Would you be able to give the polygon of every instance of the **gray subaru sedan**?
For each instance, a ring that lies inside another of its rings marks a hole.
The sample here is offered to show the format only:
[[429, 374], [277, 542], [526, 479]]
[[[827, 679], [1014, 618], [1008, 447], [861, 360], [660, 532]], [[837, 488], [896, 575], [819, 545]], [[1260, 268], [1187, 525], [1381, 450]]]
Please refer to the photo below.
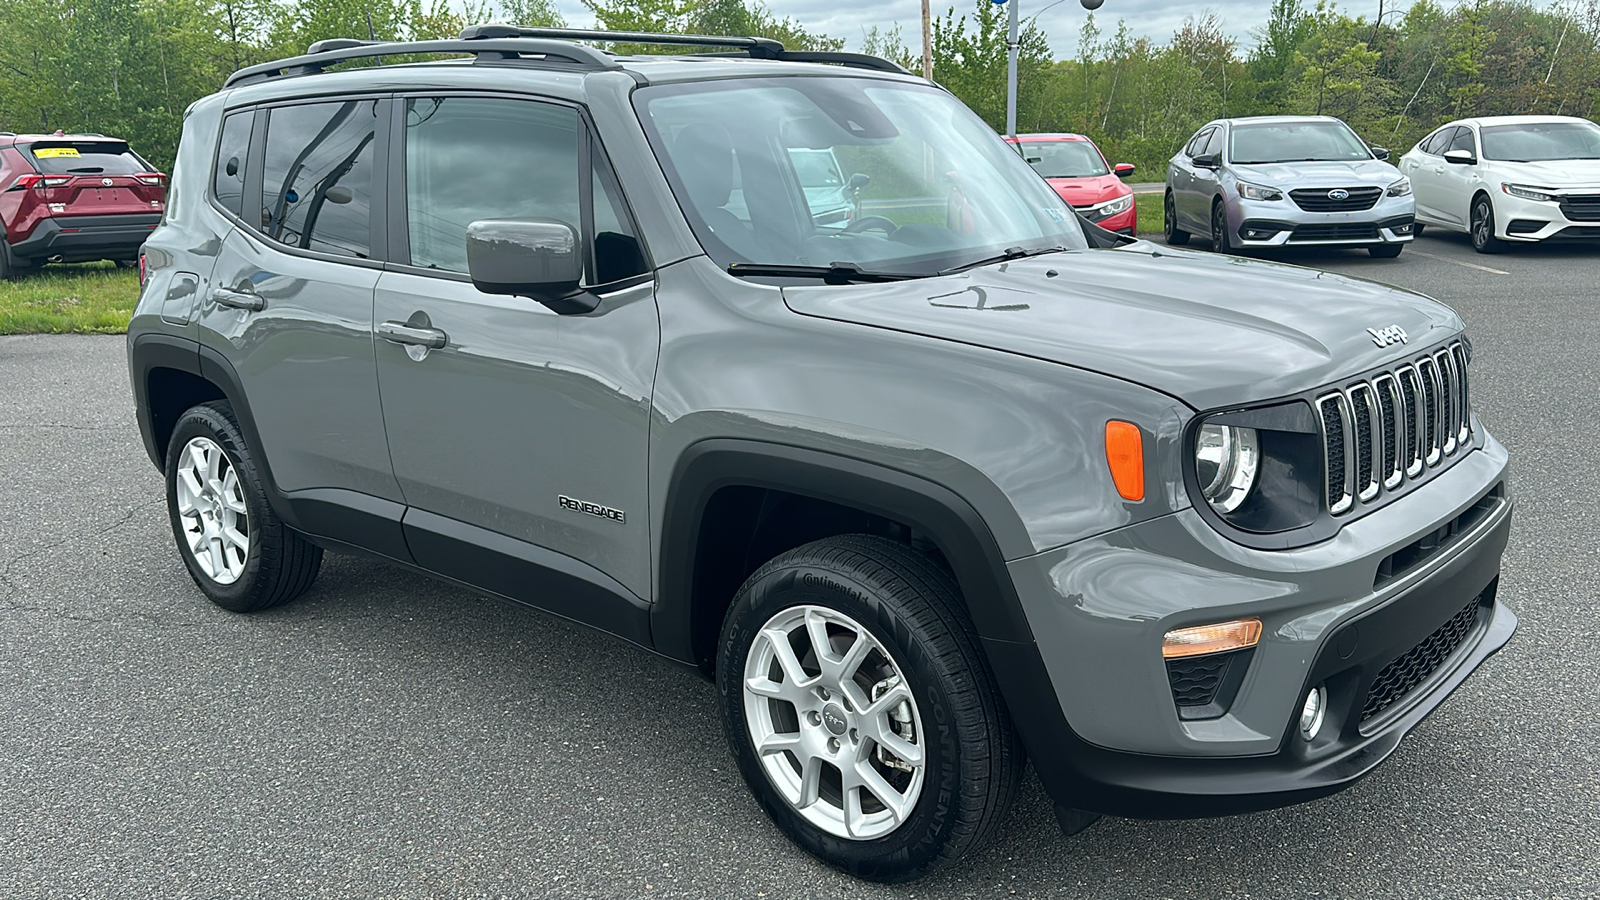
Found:
[[1169, 162], [1164, 205], [1166, 242], [1176, 245], [1186, 244], [1191, 235], [1209, 235], [1213, 250], [1223, 253], [1243, 249], [1309, 245], [1365, 247], [1373, 257], [1394, 258], [1414, 236], [1414, 202], [1410, 181], [1388, 162], [1389, 150], [1368, 146], [1344, 121], [1328, 116], [1271, 116], [1215, 120], [1203, 126]]

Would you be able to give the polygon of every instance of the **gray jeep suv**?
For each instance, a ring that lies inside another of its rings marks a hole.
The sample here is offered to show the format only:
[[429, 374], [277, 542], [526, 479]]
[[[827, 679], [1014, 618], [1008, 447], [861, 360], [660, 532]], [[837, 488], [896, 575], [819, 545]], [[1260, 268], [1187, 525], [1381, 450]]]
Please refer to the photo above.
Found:
[[[1174, 250], [1111, 234], [1085, 222], [1003, 141], [947, 92], [870, 56], [793, 52], [764, 39], [662, 37], [477, 26], [453, 40], [413, 43], [322, 42], [306, 55], [245, 69], [187, 111], [166, 219], [145, 245], [148, 277], [127, 338], [139, 424], [151, 460], [163, 470], [177, 548], [200, 591], [227, 610], [258, 611], [306, 592], [326, 550], [361, 553], [601, 629], [716, 678], [731, 755], [774, 822], [808, 852], [864, 879], [908, 880], [972, 847], [998, 826], [1030, 759], [1068, 831], [1105, 814], [1157, 818], [1213, 815], [1303, 802], [1344, 788], [1379, 765], [1516, 627], [1495, 591], [1511, 513], [1504, 451], [1469, 404], [1470, 343], [1453, 311], [1420, 295], [1295, 267]], [[862, 210], [843, 227], [814, 221], [793, 150], [828, 150], [863, 189]], [[619, 57], [564, 38], [707, 44], [703, 55]]]

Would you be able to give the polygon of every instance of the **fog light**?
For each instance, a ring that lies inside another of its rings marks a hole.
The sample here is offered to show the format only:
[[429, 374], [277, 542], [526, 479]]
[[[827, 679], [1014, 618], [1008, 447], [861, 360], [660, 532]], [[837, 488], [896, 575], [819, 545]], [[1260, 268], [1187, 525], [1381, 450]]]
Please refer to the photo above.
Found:
[[1398, 235], [1404, 235], [1411, 234], [1413, 229], [1413, 225], [1408, 223], [1394, 226], [1392, 230]]
[[1319, 685], [1307, 693], [1300, 716], [1299, 725], [1301, 736], [1307, 741], [1314, 740], [1320, 731], [1325, 715], [1327, 696], [1325, 686]]
[[1246, 240], [1270, 240], [1277, 232], [1274, 230], [1251, 228], [1247, 228], [1244, 233]]

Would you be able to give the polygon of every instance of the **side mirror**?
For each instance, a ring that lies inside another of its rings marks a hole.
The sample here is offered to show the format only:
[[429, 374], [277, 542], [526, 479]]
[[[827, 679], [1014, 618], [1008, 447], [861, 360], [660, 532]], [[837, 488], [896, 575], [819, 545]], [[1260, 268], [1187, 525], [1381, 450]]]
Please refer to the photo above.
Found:
[[846, 189], [851, 192], [857, 192], [866, 187], [871, 181], [871, 176], [864, 173], [854, 173], [849, 178], [846, 185]]
[[1114, 174], [1118, 177], [1127, 177], [1133, 175], [1136, 169], [1136, 165], [1125, 163], [1119, 163], [1114, 165]]
[[1192, 158], [1193, 165], [1198, 168], [1211, 169], [1218, 169], [1220, 166], [1220, 154], [1202, 154]]
[[1379, 147], [1369, 147], [1369, 149], [1377, 160], [1388, 160], [1391, 155], [1390, 149]]
[[1474, 165], [1478, 162], [1475, 154], [1469, 150], [1456, 149], [1446, 151], [1443, 155], [1444, 160], [1449, 164], [1464, 165]]
[[597, 306], [597, 298], [579, 289], [583, 268], [578, 231], [571, 225], [553, 218], [477, 220], [467, 226], [466, 245], [469, 274], [475, 287], [486, 293], [529, 297], [562, 314], [590, 312]]
[[324, 193], [324, 198], [327, 202], [341, 205], [353, 202], [354, 196], [350, 188], [340, 185], [335, 185], [328, 188]]

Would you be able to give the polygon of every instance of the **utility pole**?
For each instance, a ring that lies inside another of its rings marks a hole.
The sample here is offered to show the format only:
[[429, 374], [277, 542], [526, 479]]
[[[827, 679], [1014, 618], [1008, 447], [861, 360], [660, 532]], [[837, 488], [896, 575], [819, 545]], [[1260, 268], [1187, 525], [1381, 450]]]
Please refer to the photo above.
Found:
[[1018, 84], [1018, 66], [1020, 45], [1019, 40], [1019, 16], [1018, 7], [1021, 0], [1008, 0], [1009, 10], [1007, 92], [1007, 111], [1006, 134], [1014, 139], [1016, 135], [1016, 115]]
[[931, 81], [933, 76], [930, 4], [930, 0], [922, 0], [921, 4], [922, 64], [924, 78]]

